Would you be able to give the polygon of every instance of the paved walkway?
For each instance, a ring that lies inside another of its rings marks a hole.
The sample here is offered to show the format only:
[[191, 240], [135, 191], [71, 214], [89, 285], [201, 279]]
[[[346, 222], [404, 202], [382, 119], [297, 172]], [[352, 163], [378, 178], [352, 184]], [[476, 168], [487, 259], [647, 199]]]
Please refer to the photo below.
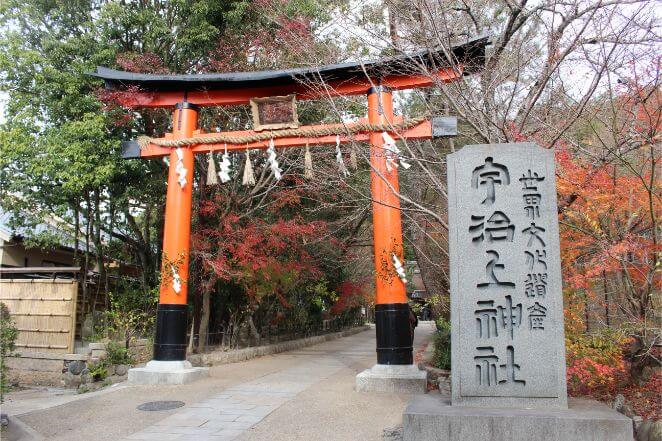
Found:
[[[209, 440], [223, 441], [234, 439], [238, 441], [261, 440], [381, 440], [382, 429], [400, 424], [408, 396], [391, 394], [361, 394], [353, 391], [355, 374], [375, 363], [374, 331], [369, 331], [300, 350], [212, 368], [210, 378], [185, 386], [136, 386], [120, 388], [115, 392], [86, 397], [50, 408], [36, 410], [19, 416], [21, 421], [46, 439], [61, 440]], [[144, 412], [136, 410], [137, 405], [152, 400], [183, 400], [187, 406], [172, 411]], [[432, 331], [432, 325], [421, 325], [417, 330], [417, 347], [427, 342]], [[5, 411], [12, 413], [12, 402]], [[17, 401], [13, 408], [21, 408]]]
[[295, 366], [227, 389], [221, 394], [192, 405], [177, 413], [140, 432], [130, 435], [126, 440], [168, 440], [193, 439], [190, 435], [195, 435], [194, 439], [203, 441], [211, 440], [224, 441], [234, 439], [248, 429], [256, 425], [272, 412], [294, 398], [301, 392], [340, 370], [344, 366], [340, 361], [328, 356], [322, 356]]

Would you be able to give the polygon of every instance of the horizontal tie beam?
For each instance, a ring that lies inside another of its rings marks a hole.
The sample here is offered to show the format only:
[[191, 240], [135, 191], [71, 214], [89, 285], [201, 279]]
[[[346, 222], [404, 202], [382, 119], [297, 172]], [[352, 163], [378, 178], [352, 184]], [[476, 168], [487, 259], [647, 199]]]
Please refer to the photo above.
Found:
[[[430, 120], [423, 121], [411, 127], [397, 131], [387, 131], [396, 139], [430, 139], [440, 137], [456, 135], [456, 117], [435, 117]], [[149, 143], [142, 148], [137, 141], [127, 141], [122, 143], [122, 157], [126, 159], [141, 158], [154, 158], [168, 156], [174, 147], [164, 147], [157, 144], [158, 140], [168, 140], [173, 138], [167, 136]], [[227, 143], [203, 143], [192, 146], [192, 150], [194, 154], [220, 151], [244, 151], [248, 149], [267, 149], [269, 145], [269, 139], [239, 144]], [[274, 131], [273, 144], [277, 148], [303, 147], [307, 145], [323, 145], [336, 143], [336, 135], [330, 135], [311, 137], [294, 136], [290, 137], [278, 137], [278, 131]], [[349, 135], [341, 133], [351, 128], [353, 123], [346, 124], [307, 126], [311, 130], [320, 129], [338, 128], [340, 143], [359, 142], [369, 142], [370, 131], [366, 131]], [[257, 133], [253, 131], [224, 132], [225, 135], [239, 138], [248, 137]], [[216, 137], [216, 133], [209, 134], [196, 134], [195, 137], [204, 138]], [[403, 122], [403, 117], [395, 117], [394, 125]]]

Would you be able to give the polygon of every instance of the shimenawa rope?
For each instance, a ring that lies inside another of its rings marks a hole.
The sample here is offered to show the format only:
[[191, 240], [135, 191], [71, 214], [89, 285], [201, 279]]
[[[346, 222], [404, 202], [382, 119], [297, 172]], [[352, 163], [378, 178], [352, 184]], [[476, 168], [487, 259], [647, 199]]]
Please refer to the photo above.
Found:
[[249, 135], [237, 136], [221, 133], [210, 135], [178, 139], [161, 139], [144, 136], [138, 137], [137, 141], [140, 147], [144, 148], [151, 143], [163, 147], [178, 148], [199, 145], [225, 143], [230, 144], [243, 144], [287, 137], [307, 137], [312, 138], [321, 136], [340, 135], [349, 135], [362, 132], [389, 132], [407, 129], [417, 125], [426, 120], [428, 116], [416, 117], [418, 118], [406, 119], [399, 123], [387, 124], [354, 123], [348, 126], [316, 127], [305, 127], [265, 132], [255, 132]]

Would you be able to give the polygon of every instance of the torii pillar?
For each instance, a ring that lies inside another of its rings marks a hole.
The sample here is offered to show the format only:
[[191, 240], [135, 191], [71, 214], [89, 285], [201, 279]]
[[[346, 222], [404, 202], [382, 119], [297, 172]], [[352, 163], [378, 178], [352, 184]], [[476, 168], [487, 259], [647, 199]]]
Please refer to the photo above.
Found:
[[[404, 282], [398, 275], [394, 264], [396, 259], [404, 265], [398, 174], [395, 166], [387, 166], [387, 157], [390, 153], [384, 147], [385, 141], [380, 133], [371, 132], [370, 137], [371, 193], [372, 199], [375, 278], [375, 313], [377, 364], [356, 376], [356, 390], [363, 392], [402, 392], [425, 393], [427, 385], [427, 373], [413, 364], [413, 338], [409, 317], [409, 306]], [[393, 124], [393, 105], [392, 92], [384, 86], [375, 86], [368, 91], [368, 119], [371, 124]]]
[[[168, 188], [166, 199], [161, 276], [161, 280], [153, 354], [153, 359], [143, 368], [129, 369], [128, 382], [142, 384], [184, 384], [208, 376], [208, 368], [194, 367], [186, 360], [187, 340], [187, 319], [188, 311], [187, 300], [189, 269], [191, 216], [194, 169], [194, 153], [190, 147], [175, 149], [171, 149], [169, 156]], [[181, 102], [176, 105], [173, 117], [173, 131], [171, 139], [179, 139], [191, 137], [197, 129], [198, 117], [198, 107], [188, 102]]]

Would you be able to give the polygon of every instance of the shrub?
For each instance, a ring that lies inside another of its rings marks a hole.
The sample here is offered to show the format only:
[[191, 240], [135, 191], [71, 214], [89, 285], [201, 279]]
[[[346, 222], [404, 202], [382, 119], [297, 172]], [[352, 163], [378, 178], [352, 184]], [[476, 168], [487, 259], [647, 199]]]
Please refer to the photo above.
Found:
[[133, 290], [127, 287], [115, 293], [109, 293], [110, 305], [110, 309], [105, 312], [103, 319], [104, 327], [102, 333], [112, 340], [119, 339], [123, 340], [125, 349], [129, 348], [130, 342], [139, 336], [150, 335], [153, 331], [156, 315], [154, 311], [154, 307], [157, 302], [157, 296], [153, 293], [146, 295], [143, 291], [137, 290]]
[[93, 365], [90, 369], [90, 374], [94, 381], [100, 381], [105, 379], [108, 375], [107, 367], [105, 362], [102, 360]]
[[438, 331], [445, 331], [449, 333], [450, 333], [451, 326], [450, 322], [449, 322], [442, 317], [438, 317], [435, 321], [436, 327]]
[[449, 370], [451, 366], [451, 338], [450, 323], [440, 317], [436, 321], [437, 331], [433, 336], [434, 351], [432, 360], [433, 364], [436, 368]]
[[570, 395], [590, 395], [598, 398], [607, 397], [613, 394], [619, 382], [625, 381], [627, 376], [626, 367], [623, 358], [623, 347], [629, 340], [623, 333], [616, 330], [606, 329], [598, 333], [569, 335], [566, 340], [568, 388]]
[[8, 357], [12, 356], [12, 353], [15, 348], [15, 342], [18, 335], [18, 331], [13, 321], [10, 316], [9, 310], [5, 304], [0, 302], [0, 402], [4, 402], [4, 394], [9, 391], [9, 386], [6, 374], [7, 368], [4, 361]]
[[106, 345], [106, 362], [111, 365], [129, 365], [133, 364], [133, 360], [128, 350], [124, 345], [114, 341], [109, 341]]

